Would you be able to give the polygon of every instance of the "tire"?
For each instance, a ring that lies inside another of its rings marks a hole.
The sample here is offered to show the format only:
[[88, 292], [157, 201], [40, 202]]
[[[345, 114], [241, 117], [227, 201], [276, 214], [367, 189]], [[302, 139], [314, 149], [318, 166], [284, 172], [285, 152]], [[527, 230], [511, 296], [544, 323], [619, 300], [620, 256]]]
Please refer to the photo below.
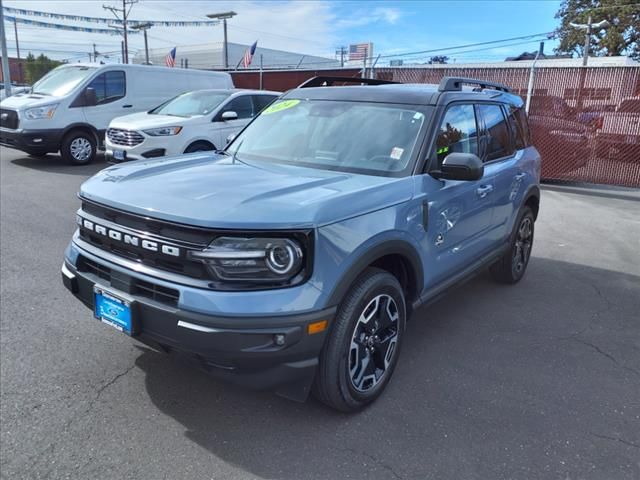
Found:
[[203, 141], [197, 141], [188, 146], [185, 150], [184, 153], [192, 153], [204, 151], [211, 151], [215, 150], [215, 146], [207, 142]]
[[533, 213], [530, 207], [524, 206], [521, 210], [511, 236], [510, 247], [501, 259], [490, 267], [490, 271], [494, 280], [500, 283], [510, 284], [514, 284], [520, 281], [524, 275], [529, 261], [534, 237], [534, 228], [535, 222]]
[[73, 165], [83, 165], [91, 163], [95, 159], [97, 146], [96, 141], [93, 135], [89, 133], [79, 130], [68, 133], [62, 140], [60, 152], [63, 159]]
[[313, 392], [317, 399], [335, 409], [345, 412], [357, 411], [375, 400], [383, 391], [390, 379], [397, 363], [406, 323], [406, 305], [402, 287], [394, 276], [384, 270], [369, 268], [355, 282], [340, 305], [336, 318], [320, 356], [318, 369], [314, 381]]

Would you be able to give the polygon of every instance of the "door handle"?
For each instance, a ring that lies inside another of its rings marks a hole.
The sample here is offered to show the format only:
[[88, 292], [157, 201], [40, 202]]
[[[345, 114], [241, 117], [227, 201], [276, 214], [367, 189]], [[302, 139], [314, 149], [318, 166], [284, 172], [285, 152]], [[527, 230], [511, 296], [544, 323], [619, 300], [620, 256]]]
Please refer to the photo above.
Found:
[[123, 105], [122, 108], [130, 108], [133, 106], [130, 104], [125, 104], [127, 105]]
[[490, 193], [494, 190], [492, 185], [483, 185], [479, 187], [478, 187], [476, 191], [476, 193], [480, 198], [484, 198]]

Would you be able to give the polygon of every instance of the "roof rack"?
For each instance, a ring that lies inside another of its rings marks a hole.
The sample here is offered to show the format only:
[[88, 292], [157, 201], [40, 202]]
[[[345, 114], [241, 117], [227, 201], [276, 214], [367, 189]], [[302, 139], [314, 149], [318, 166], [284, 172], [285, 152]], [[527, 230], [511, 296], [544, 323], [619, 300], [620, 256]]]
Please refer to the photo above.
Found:
[[326, 76], [316, 76], [300, 84], [297, 88], [305, 88], [321, 86], [332, 86], [335, 82], [352, 83], [371, 85], [396, 84], [399, 82], [390, 81], [386, 80], [352, 77]]
[[487, 88], [510, 93], [511, 91], [507, 86], [498, 83], [462, 77], [444, 77], [441, 81], [438, 88], [439, 92], [456, 91], [461, 91], [463, 84], [476, 85], [483, 89]]

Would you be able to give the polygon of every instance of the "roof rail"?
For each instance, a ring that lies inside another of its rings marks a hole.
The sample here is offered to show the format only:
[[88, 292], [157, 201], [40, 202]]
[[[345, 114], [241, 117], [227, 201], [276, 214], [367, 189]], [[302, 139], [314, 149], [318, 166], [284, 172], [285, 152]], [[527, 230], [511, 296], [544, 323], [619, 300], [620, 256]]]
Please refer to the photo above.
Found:
[[476, 85], [483, 89], [488, 88], [510, 93], [511, 91], [507, 86], [498, 83], [462, 77], [444, 77], [441, 81], [438, 88], [439, 92], [456, 91], [461, 91], [463, 84]]
[[396, 84], [399, 82], [377, 79], [373, 79], [354, 77], [324, 76], [316, 76], [300, 84], [297, 88], [305, 88], [321, 86], [332, 86], [335, 82], [352, 83], [371, 85]]

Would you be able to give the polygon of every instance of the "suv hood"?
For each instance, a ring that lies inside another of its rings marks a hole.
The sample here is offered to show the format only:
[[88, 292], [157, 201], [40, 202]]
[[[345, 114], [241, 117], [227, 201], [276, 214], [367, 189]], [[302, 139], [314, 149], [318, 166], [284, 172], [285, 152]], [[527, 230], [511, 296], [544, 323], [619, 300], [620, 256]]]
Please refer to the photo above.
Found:
[[80, 196], [85, 199], [126, 211], [146, 216], [184, 224], [211, 228], [264, 229], [306, 228], [324, 225], [407, 201], [413, 194], [412, 177], [392, 178], [352, 174], [269, 163], [241, 163], [225, 155], [197, 153], [172, 158], [126, 163], [107, 168], [85, 182], [81, 187]]
[[159, 127], [174, 126], [180, 126], [192, 121], [195, 117], [181, 117], [165, 115], [148, 114], [147, 112], [140, 112], [114, 118], [109, 125], [109, 128], [116, 128], [132, 130], [141, 130]]

